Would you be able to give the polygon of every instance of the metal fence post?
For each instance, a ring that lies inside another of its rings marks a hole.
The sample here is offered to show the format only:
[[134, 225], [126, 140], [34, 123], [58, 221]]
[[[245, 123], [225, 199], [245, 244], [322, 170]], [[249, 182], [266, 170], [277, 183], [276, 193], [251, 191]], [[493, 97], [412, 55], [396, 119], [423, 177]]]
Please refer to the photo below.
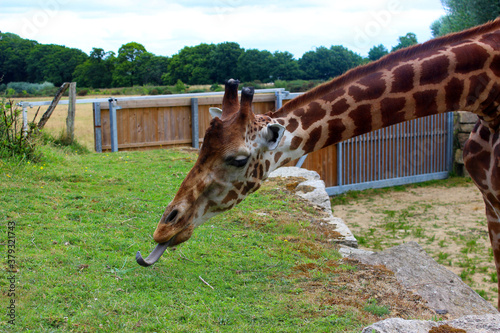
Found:
[[199, 117], [198, 102], [198, 98], [191, 98], [191, 114], [192, 124], [191, 123], [192, 130], [192, 147], [198, 149], [199, 147]]
[[112, 97], [108, 100], [109, 102], [110, 124], [111, 147], [112, 152], [118, 152], [117, 131], [117, 123], [116, 110], [122, 108], [118, 106], [117, 107], [116, 102], [117, 100]]
[[281, 108], [283, 104], [283, 96], [281, 91], [276, 91], [275, 94], [275, 109], [277, 110]]

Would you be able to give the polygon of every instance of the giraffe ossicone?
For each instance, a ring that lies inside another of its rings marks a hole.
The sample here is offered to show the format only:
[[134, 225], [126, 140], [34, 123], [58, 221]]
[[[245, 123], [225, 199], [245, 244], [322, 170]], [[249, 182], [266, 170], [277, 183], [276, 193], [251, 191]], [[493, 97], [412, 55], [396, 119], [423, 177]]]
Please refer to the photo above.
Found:
[[494, 255], [497, 273], [500, 277], [500, 61], [500, 18], [486, 24], [392, 53], [379, 60], [354, 69], [290, 101], [278, 110], [262, 115], [252, 114], [253, 89], [244, 88], [238, 101], [238, 80], [229, 80], [226, 84], [221, 110], [211, 109], [213, 118], [205, 134], [197, 161], [182, 183], [176, 195], [163, 214], [154, 233], [154, 239], [159, 245], [146, 260], [137, 254], [138, 263], [148, 265], [159, 259], [165, 249], [188, 240], [196, 227], [217, 214], [232, 208], [249, 194], [257, 190], [271, 171], [306, 154], [355, 136], [408, 120], [451, 111], [469, 111], [477, 114], [480, 118], [464, 149], [464, 161], [469, 173], [482, 193], [485, 202], [489, 233]]

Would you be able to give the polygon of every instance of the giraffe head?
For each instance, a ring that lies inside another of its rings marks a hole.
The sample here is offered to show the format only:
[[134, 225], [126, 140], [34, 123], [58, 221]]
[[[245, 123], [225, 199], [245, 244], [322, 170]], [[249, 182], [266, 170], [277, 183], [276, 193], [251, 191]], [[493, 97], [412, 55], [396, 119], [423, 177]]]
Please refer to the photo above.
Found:
[[241, 104], [238, 100], [238, 80], [229, 80], [226, 85], [221, 109], [215, 108], [210, 109], [213, 118], [205, 134], [197, 161], [182, 183], [176, 195], [163, 214], [154, 233], [153, 238], [158, 244], [151, 254], [144, 260], [138, 251], [136, 259], [140, 265], [148, 266], [156, 262], [167, 248], [184, 242], [190, 238], [195, 228], [217, 214], [230, 209], [260, 187], [261, 183], [277, 165], [272, 153], [279, 145], [285, 131], [284, 127], [266, 115], [254, 115], [252, 111], [253, 88], [243, 88], [241, 95]]

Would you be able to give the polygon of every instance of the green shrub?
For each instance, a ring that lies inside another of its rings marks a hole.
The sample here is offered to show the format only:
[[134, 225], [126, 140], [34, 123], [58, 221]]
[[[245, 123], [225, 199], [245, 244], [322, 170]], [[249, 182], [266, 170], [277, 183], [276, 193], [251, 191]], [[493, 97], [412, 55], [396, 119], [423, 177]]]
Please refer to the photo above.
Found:
[[4, 158], [11, 157], [23, 159], [36, 162], [40, 159], [40, 155], [37, 150], [37, 141], [35, 136], [38, 131], [33, 118], [33, 121], [28, 123], [26, 131], [23, 131], [22, 110], [13, 104], [13, 102], [7, 102], [3, 99], [0, 103], [0, 158]]
[[11, 82], [7, 84], [7, 92], [9, 89], [14, 90], [16, 95], [45, 95], [49, 94], [55, 90], [56, 88], [53, 83], [48, 82], [40, 83], [18, 82]]

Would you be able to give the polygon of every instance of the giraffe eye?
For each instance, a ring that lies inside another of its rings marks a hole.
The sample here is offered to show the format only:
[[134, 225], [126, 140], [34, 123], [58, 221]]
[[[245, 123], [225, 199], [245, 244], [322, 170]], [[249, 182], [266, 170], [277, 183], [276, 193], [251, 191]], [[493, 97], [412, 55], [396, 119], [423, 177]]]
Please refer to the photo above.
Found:
[[246, 165], [249, 159], [249, 156], [237, 156], [235, 157], [230, 157], [226, 159], [226, 164], [237, 167], [242, 167]]

